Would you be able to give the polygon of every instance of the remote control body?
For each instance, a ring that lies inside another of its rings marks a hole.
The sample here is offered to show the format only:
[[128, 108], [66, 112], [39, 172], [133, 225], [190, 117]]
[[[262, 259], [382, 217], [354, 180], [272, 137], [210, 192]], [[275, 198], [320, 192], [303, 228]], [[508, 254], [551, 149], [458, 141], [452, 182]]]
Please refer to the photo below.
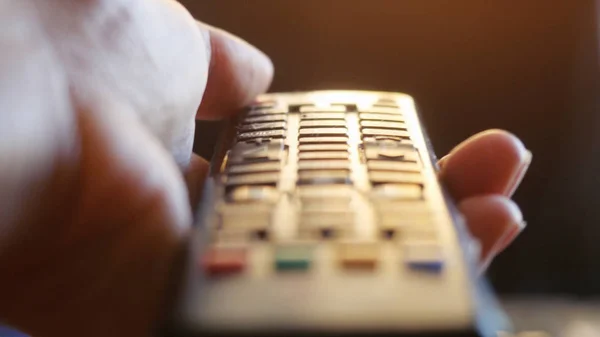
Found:
[[437, 178], [436, 159], [414, 101], [409, 95], [399, 93], [334, 90], [265, 94], [227, 127], [214, 157], [193, 236], [169, 334], [173, 336], [306, 336], [331, 335], [348, 336], [371, 335], [410, 336], [495, 336], [495, 331], [509, 331], [501, 311], [494, 304], [494, 297], [476, 273], [476, 257], [466, 252], [470, 239], [459, 213]]

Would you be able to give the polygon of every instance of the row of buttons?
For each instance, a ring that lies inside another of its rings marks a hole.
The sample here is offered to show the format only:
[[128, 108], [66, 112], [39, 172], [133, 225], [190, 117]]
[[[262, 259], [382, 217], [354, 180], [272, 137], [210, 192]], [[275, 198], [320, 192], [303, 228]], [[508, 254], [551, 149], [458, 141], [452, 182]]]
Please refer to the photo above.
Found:
[[214, 234], [217, 242], [246, 242], [253, 239], [262, 240], [268, 239], [272, 214], [281, 195], [277, 187], [287, 155], [288, 149], [285, 139], [287, 131], [287, 113], [283, 110], [270, 106], [250, 111], [245, 119], [238, 128], [237, 142], [229, 152], [227, 158], [225, 188], [227, 204], [221, 207], [218, 214], [220, 218], [219, 225]]
[[360, 112], [360, 128], [363, 141], [362, 149], [364, 154], [371, 183], [375, 186], [384, 185], [375, 191], [379, 197], [387, 197], [401, 199], [420, 199], [422, 195], [421, 188], [424, 182], [421, 173], [421, 166], [418, 153], [414, 147], [403, 116], [398, 109], [390, 108], [383, 110], [379, 108], [377, 113], [367, 112]]
[[[211, 246], [202, 258], [201, 265], [206, 273], [210, 275], [220, 275], [241, 273], [247, 268], [250, 252], [249, 248], [242, 246]], [[375, 269], [380, 262], [381, 247], [378, 243], [366, 242], [344, 242], [336, 244], [336, 259], [338, 264], [345, 268], [352, 269], [359, 268]], [[313, 264], [317, 244], [311, 243], [293, 243], [274, 246], [272, 261], [274, 268], [280, 271], [297, 270], [308, 270]], [[405, 243], [401, 246], [402, 250], [403, 264], [412, 269], [421, 270], [438, 273], [443, 270], [443, 253], [440, 245], [424, 242]]]
[[[349, 153], [345, 111], [345, 106], [333, 106], [324, 111], [318, 108], [310, 106], [300, 107], [300, 118], [298, 134], [298, 185], [307, 185], [351, 184]], [[303, 213], [301, 219], [305, 218]]]
[[238, 129], [237, 143], [229, 152], [226, 173], [227, 200], [231, 202], [275, 202], [279, 195], [275, 188], [279, 182], [281, 169], [284, 164], [287, 151], [287, 146], [284, 139], [287, 131], [287, 116], [286, 111], [270, 106], [266, 106], [249, 112]]
[[[299, 145], [298, 150], [298, 182], [300, 186], [312, 186], [314, 194], [301, 196], [301, 209], [299, 215], [299, 238], [305, 238], [337, 239], [349, 236], [352, 228], [354, 228], [355, 216], [350, 211], [350, 199], [352, 191], [351, 166], [348, 141], [348, 133], [346, 117], [345, 108], [339, 106], [329, 108], [325, 111], [312, 107], [301, 108], [298, 136]], [[334, 188], [347, 189], [336, 198], [324, 195]]]

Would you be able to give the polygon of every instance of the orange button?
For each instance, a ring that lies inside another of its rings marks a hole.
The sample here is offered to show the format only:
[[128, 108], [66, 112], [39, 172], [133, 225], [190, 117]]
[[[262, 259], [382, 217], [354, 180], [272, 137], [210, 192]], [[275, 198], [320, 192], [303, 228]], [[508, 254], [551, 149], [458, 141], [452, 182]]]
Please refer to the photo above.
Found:
[[378, 260], [380, 246], [376, 243], [343, 243], [338, 246], [339, 262], [346, 268], [354, 269], [355, 268], [368, 268], [368, 269], [376, 267]]
[[205, 254], [202, 259], [202, 266], [205, 272], [212, 275], [219, 274], [229, 274], [242, 272], [245, 269], [247, 260], [247, 252], [245, 248], [241, 247], [211, 247]]

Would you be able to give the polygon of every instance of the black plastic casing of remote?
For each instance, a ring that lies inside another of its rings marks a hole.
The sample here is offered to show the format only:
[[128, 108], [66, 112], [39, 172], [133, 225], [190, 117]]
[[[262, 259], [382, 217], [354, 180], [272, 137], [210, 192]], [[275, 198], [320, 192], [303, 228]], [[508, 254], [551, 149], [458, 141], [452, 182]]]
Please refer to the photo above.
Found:
[[213, 160], [202, 200], [202, 205], [187, 254], [183, 276], [179, 277], [172, 315], [160, 333], [166, 337], [232, 336], [402, 336], [411, 337], [472, 336], [497, 337], [499, 332], [510, 331], [510, 324], [484, 279], [477, 274], [477, 256], [469, 252], [472, 240], [452, 200], [438, 181], [436, 158], [413, 99], [402, 93], [333, 90], [327, 91], [276, 93], [263, 95], [225, 129]]

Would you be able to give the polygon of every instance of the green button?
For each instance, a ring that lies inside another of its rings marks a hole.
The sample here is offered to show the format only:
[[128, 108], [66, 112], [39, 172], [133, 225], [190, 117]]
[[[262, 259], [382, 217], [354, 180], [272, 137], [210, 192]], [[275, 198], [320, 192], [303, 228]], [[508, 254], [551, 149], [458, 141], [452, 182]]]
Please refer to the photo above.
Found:
[[275, 268], [282, 271], [289, 270], [303, 270], [309, 268], [312, 259], [313, 249], [313, 245], [299, 245], [292, 244], [288, 245], [283, 245], [276, 247], [275, 256]]

